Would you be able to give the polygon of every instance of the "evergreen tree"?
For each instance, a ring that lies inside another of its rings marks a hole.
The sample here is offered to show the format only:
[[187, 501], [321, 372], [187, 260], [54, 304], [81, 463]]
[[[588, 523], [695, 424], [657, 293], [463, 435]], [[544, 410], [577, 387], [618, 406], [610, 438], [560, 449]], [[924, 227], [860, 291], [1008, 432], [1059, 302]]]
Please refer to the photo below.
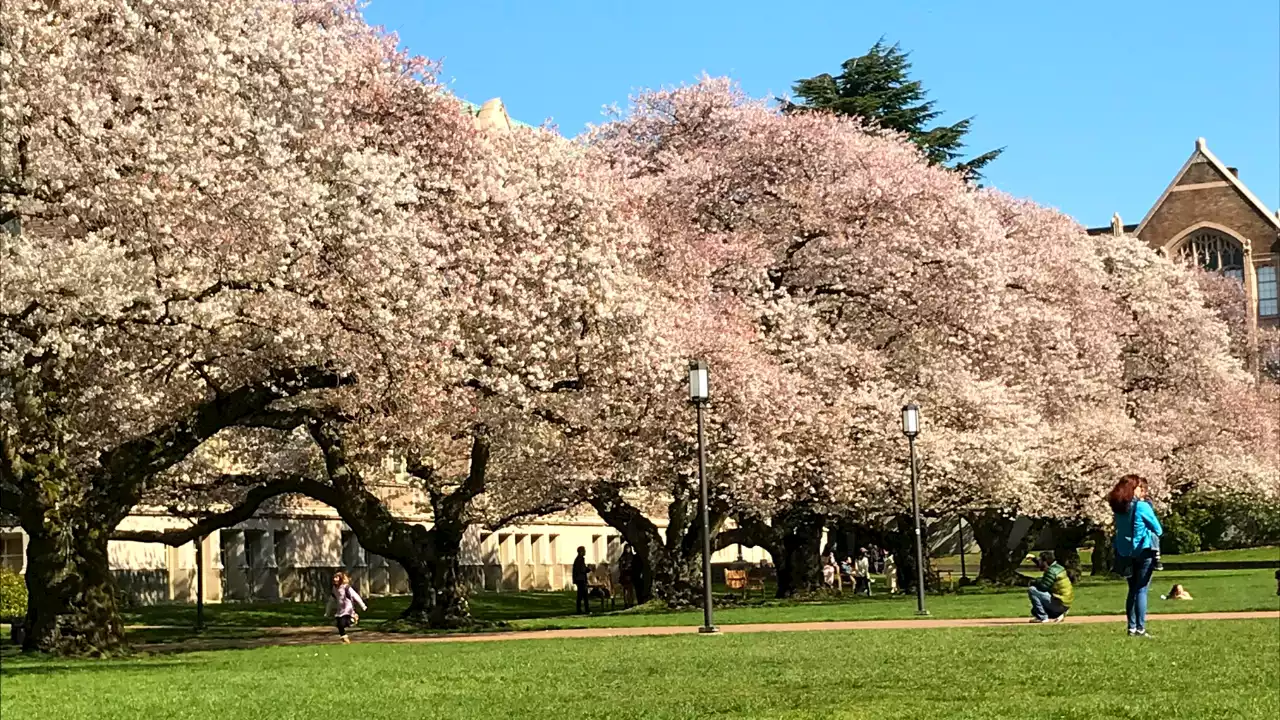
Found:
[[969, 132], [972, 118], [966, 118], [954, 124], [925, 128], [943, 113], [935, 109], [935, 101], [925, 99], [927, 94], [920, 81], [909, 79], [909, 53], [903, 52], [897, 44], [886, 46], [882, 38], [865, 55], [844, 61], [838, 77], [826, 73], [797, 81], [792, 87], [797, 101], [783, 100], [783, 112], [827, 111], [862, 118], [883, 128], [904, 133], [919, 146], [931, 163], [947, 165], [974, 181], [980, 179], [980, 170], [1002, 153], [1003, 147], [962, 162], [965, 135]]

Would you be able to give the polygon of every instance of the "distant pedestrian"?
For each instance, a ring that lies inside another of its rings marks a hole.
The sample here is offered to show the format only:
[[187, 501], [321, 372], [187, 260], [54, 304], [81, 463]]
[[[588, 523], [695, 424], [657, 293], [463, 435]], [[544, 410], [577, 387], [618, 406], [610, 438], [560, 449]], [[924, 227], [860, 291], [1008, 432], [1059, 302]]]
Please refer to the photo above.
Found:
[[870, 588], [870, 563], [867, 550], [863, 548], [859, 550], [859, 554], [854, 566], [855, 594], [862, 594], [868, 597], [871, 595]]
[[367, 610], [367, 605], [351, 585], [350, 577], [344, 572], [334, 573], [332, 580], [332, 592], [328, 604], [332, 611], [340, 639], [344, 643], [350, 643], [350, 639], [347, 634], [347, 630], [359, 621], [359, 616], [355, 609], [358, 604], [360, 611]]
[[895, 557], [890, 553], [886, 553], [884, 558], [883, 567], [883, 572], [888, 593], [892, 595], [898, 593], [898, 582]]
[[619, 559], [619, 581], [623, 590], [624, 606], [628, 608], [635, 604], [636, 600], [635, 592], [634, 573], [635, 555], [631, 545], [625, 546]]
[[1106, 498], [1114, 514], [1115, 535], [1113, 545], [1120, 571], [1127, 571], [1128, 589], [1126, 609], [1129, 636], [1147, 636], [1145, 625], [1147, 611], [1149, 587], [1156, 562], [1156, 546], [1163, 529], [1151, 505], [1147, 500], [1147, 480], [1136, 475], [1127, 475], [1118, 481]]
[[572, 571], [572, 579], [576, 589], [576, 614], [589, 614], [590, 610], [589, 591], [589, 571], [585, 560], [586, 548], [579, 546], [577, 550], [577, 556], [574, 561]]
[[833, 553], [828, 553], [823, 558], [822, 572], [824, 585], [828, 588], [836, 588], [839, 584], [839, 569]]

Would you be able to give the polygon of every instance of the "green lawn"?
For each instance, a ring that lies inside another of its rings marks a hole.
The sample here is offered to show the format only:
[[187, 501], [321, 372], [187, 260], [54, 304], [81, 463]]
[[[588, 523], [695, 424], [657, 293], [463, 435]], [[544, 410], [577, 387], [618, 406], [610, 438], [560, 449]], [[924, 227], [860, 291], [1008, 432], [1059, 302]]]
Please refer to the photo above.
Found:
[[0, 701], [4, 716], [29, 720], [132, 720], [139, 718], [243, 720], [479, 718], [849, 718], [1197, 718], [1268, 719], [1280, 716], [1280, 629], [1274, 620], [1153, 623], [1154, 639], [1125, 638], [1122, 626], [1023, 626], [1007, 628], [648, 637], [420, 645], [353, 644], [192, 653], [110, 661], [57, 661], [9, 657], [0, 668]]
[[[1177, 555], [1167, 554], [1163, 557], [1168, 563], [1199, 563], [1255, 561], [1280, 561], [1280, 546], [1265, 546], [1261, 547], [1201, 552]], [[938, 569], [959, 574], [961, 567], [959, 555], [940, 556], [933, 561]], [[981, 557], [981, 553], [965, 553], [965, 568], [971, 576], [976, 574]], [[1082, 565], [1088, 568], [1092, 563], [1092, 550], [1087, 548], [1080, 551]], [[1024, 571], [1031, 571], [1032, 563], [1028, 561], [1023, 564]]]
[[[514, 629], [672, 625], [701, 625], [701, 613], [697, 610], [675, 612], [646, 608], [612, 612], [585, 617], [573, 615], [573, 594], [538, 592], [504, 593], [485, 592], [472, 597], [471, 606], [477, 619], [508, 622]], [[1237, 571], [1161, 572], [1152, 584], [1151, 613], [1262, 610], [1280, 610], [1272, 570], [1243, 570]], [[915, 597], [880, 595], [867, 599], [847, 596], [816, 601], [756, 601], [744, 606], [718, 608], [715, 622], [725, 624], [880, 619], [906, 619], [915, 617]], [[208, 605], [206, 609], [207, 634], [216, 637], [252, 636], [258, 627], [294, 627], [326, 624], [322, 605], [302, 603]], [[927, 607], [934, 618], [1021, 617], [1029, 613], [1024, 589], [996, 591], [967, 588], [959, 593], [927, 596]], [[1127, 586], [1119, 581], [1094, 581], [1086, 577], [1077, 587], [1073, 615], [1122, 614]], [[194, 621], [194, 607], [187, 605], [143, 607], [125, 616], [129, 623], [189, 627]], [[392, 619], [404, 608], [408, 598], [373, 598], [360, 628], [374, 628], [379, 621]], [[168, 641], [192, 636], [191, 631], [134, 631], [130, 634], [137, 641]], [[1196, 598], [1189, 602], [1160, 601], [1158, 597], [1175, 582], [1184, 584]]]

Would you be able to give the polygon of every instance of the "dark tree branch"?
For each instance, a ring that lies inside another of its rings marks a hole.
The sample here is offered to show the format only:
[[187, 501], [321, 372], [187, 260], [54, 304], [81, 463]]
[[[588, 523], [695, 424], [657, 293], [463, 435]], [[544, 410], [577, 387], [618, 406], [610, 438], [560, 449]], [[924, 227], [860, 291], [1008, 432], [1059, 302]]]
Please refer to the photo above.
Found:
[[[129, 505], [135, 505], [145, 481], [185, 458], [199, 445], [220, 431], [264, 410], [275, 401], [311, 390], [349, 385], [355, 382], [354, 376], [327, 368], [305, 367], [277, 371], [269, 378], [246, 385], [197, 406], [181, 420], [159, 428], [144, 436], [124, 443], [102, 454], [99, 459], [107, 484], [105, 488], [107, 494], [132, 499]], [[114, 507], [119, 507], [119, 497], [107, 501]]]
[[271, 499], [281, 495], [300, 492], [305, 486], [303, 477], [289, 477], [270, 481], [251, 490], [242, 501], [230, 509], [203, 518], [188, 528], [180, 530], [148, 531], [115, 531], [110, 539], [143, 542], [154, 542], [176, 547], [200, 538], [215, 530], [232, 526], [251, 518], [262, 504]]

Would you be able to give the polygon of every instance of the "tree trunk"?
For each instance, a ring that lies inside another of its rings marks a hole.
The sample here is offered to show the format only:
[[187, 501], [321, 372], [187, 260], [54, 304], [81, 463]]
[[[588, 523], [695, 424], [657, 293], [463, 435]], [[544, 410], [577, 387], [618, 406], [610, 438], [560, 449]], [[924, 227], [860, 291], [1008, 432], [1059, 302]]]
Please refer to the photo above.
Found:
[[[458, 628], [473, 623], [469, 608], [467, 587], [462, 574], [460, 559], [463, 534], [465, 530], [465, 522], [447, 522], [433, 527], [434, 541], [434, 552], [430, 560], [433, 601], [430, 616], [430, 626], [434, 628]], [[452, 520], [461, 521], [461, 517]]]
[[672, 608], [687, 607], [702, 603], [702, 585], [700, 555], [687, 556], [679, 546], [671, 547], [659, 543], [650, 545], [649, 566], [652, 572], [652, 580], [650, 584], [650, 593], [652, 598], [662, 601]]
[[[899, 590], [904, 593], [914, 592], [918, 581], [917, 566], [917, 552], [915, 543], [914, 518], [909, 515], [898, 515], [884, 532], [881, 540], [888, 551], [894, 558]], [[928, 565], [929, 559], [926, 553], [926, 588], [930, 577]]]
[[777, 598], [788, 598], [800, 593], [811, 592], [821, 586], [822, 581], [821, 558], [822, 518], [811, 513], [799, 511], [774, 518], [774, 527], [782, 532], [779, 551], [775, 556], [775, 565], [777, 573]]
[[1071, 523], [1067, 524], [1055, 523], [1053, 534], [1053, 549], [1055, 560], [1067, 570], [1068, 576], [1073, 582], [1078, 582], [1081, 575], [1081, 562], [1079, 552], [1079, 546], [1087, 537], [1089, 533], [1088, 525], [1081, 523]]
[[1018, 570], [1025, 558], [1038, 529], [1038, 523], [1033, 522], [1019, 538], [1010, 538], [1018, 519], [1005, 516], [995, 511], [989, 511], [974, 514], [968, 517], [974, 538], [982, 551], [978, 576], [978, 581], [1001, 585], [1013, 585], [1022, 584]]
[[397, 561], [405, 569], [408, 580], [411, 596], [409, 606], [400, 614], [400, 619], [425, 625], [430, 623], [430, 615], [432, 604], [432, 574], [429, 565], [423, 562], [408, 562], [401, 560]]
[[[588, 501], [604, 521], [617, 530], [626, 542], [634, 548], [638, 583], [634, 584], [639, 603], [660, 600], [672, 607], [685, 607], [701, 603], [702, 586], [701, 565], [701, 524], [693, 510], [697, 504], [690, 495], [676, 492], [668, 508], [668, 526], [665, 538], [643, 512], [626, 501], [615, 487], [603, 483]], [[712, 538], [723, 519], [719, 512], [712, 512]]]
[[107, 546], [110, 529], [99, 523], [81, 521], [60, 523], [50, 517], [38, 526], [28, 523], [22, 524], [29, 536], [26, 579], [28, 595], [28, 609], [24, 624], [23, 651], [99, 657], [117, 654], [127, 650], [117, 599], [115, 582], [109, 567]]
[[1108, 576], [1112, 574], [1111, 562], [1113, 553], [1111, 535], [1104, 528], [1092, 532], [1093, 541], [1091, 576]]

